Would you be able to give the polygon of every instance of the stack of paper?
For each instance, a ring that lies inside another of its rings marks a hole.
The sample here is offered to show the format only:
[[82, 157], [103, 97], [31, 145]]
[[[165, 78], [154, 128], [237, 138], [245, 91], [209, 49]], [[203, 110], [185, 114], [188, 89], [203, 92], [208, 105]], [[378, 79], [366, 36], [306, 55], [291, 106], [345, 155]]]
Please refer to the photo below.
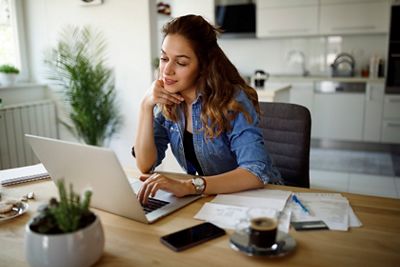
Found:
[[307, 208], [310, 212], [310, 214], [305, 213], [295, 202], [289, 201], [286, 208], [292, 212], [292, 217], [291, 221], [298, 222], [313, 221], [322, 220], [327, 224], [330, 230], [338, 230], [347, 231], [349, 227], [358, 227], [362, 225], [358, 218], [356, 216], [347, 199], [340, 194], [336, 193], [296, 193], [296, 195]]
[[50, 179], [48, 172], [42, 164], [38, 164], [34, 165], [28, 166], [23, 167], [3, 170], [0, 171], [0, 182], [2, 186], [7, 186], [22, 183], [40, 180], [46, 179]]
[[215, 197], [212, 202], [205, 203], [201, 209], [195, 216], [196, 219], [208, 221], [227, 229], [234, 229], [238, 223], [246, 218], [246, 213], [249, 208], [259, 208], [274, 209], [281, 212], [278, 229], [286, 233], [289, 231], [290, 221], [297, 222], [316, 221], [323, 220], [330, 230], [338, 230], [347, 231], [349, 227], [358, 227], [362, 225], [350, 205], [347, 199], [340, 194], [328, 193], [295, 193], [302, 203], [306, 206], [310, 213], [306, 213], [297, 203], [288, 200], [293, 193], [289, 191], [263, 189], [254, 190], [231, 194], [221, 194]]
[[273, 209], [281, 211], [278, 228], [279, 230], [287, 233], [289, 231], [290, 221], [290, 210], [284, 210], [288, 199], [292, 192], [289, 191], [262, 189], [247, 191], [233, 194], [221, 194], [216, 196], [212, 202], [205, 203], [200, 211], [195, 216], [196, 219], [208, 221], [213, 223], [223, 228], [230, 229], [235, 229], [235, 226], [242, 220], [246, 219], [246, 213], [249, 208], [258, 208]]

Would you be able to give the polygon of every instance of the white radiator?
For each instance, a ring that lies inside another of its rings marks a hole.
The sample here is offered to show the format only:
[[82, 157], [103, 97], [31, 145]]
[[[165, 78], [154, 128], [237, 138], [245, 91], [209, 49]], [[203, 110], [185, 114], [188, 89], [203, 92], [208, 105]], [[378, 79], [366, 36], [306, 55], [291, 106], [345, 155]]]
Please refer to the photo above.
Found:
[[25, 139], [24, 135], [25, 133], [54, 138], [58, 138], [59, 134], [58, 132], [56, 108], [54, 102], [50, 100], [46, 100], [44, 101], [34, 102], [25, 104], [8, 106], [0, 109], [0, 169], [12, 168], [34, 164], [39, 162], [31, 149], [30, 145]]

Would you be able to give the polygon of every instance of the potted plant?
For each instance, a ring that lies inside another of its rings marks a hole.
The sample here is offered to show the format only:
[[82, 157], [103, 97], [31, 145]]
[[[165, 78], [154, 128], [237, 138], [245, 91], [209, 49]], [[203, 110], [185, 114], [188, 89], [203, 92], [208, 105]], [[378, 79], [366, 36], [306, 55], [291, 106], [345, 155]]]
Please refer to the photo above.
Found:
[[85, 143], [96, 146], [100, 146], [118, 130], [122, 122], [116, 102], [116, 94], [112, 70], [105, 65], [105, 41], [101, 33], [92, 31], [89, 27], [78, 28], [70, 26], [64, 29], [60, 36], [57, 46], [51, 50], [45, 61], [47, 64], [50, 72], [48, 77], [58, 85], [66, 101], [70, 107], [68, 113], [73, 125], [64, 121], [60, 122], [79, 139], [83, 139]]
[[161, 58], [157, 57], [152, 60], [153, 74], [153, 78], [155, 79], [159, 79], [159, 70], [160, 72], [159, 67], [160, 59]]
[[80, 196], [75, 193], [71, 185], [68, 193], [65, 188], [63, 180], [58, 180], [57, 185], [59, 196], [59, 201], [52, 197], [48, 204], [39, 208], [39, 215], [32, 219], [25, 227], [25, 252], [26, 258], [30, 266], [35, 267], [60, 267], [64, 266], [85, 267], [93, 265], [100, 257], [104, 248], [104, 233], [99, 218], [89, 210], [91, 191], [86, 191], [82, 200], [80, 200]]
[[0, 65], [0, 85], [3, 86], [9, 86], [14, 84], [19, 73], [19, 69], [12, 65], [6, 64], [2, 65]]

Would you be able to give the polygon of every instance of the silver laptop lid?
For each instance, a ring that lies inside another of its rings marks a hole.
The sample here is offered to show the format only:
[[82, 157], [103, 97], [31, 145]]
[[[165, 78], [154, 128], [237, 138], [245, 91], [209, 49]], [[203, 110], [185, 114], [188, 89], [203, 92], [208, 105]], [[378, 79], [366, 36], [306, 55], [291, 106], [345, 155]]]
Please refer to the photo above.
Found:
[[91, 206], [103, 210], [139, 221], [147, 223], [149, 222], [146, 217], [142, 207], [135, 194], [118, 159], [112, 150], [105, 148], [80, 144], [48, 138], [30, 135], [26, 135], [36, 155], [43, 164], [51, 176], [53, 180], [64, 179], [67, 185], [72, 183], [75, 191], [79, 194], [90, 188], [93, 192]]
[[[25, 135], [39, 159], [44, 165], [54, 180], [63, 178], [67, 184], [72, 183], [75, 191], [81, 193], [88, 189], [93, 191], [91, 206], [100, 209], [135, 220], [146, 223], [151, 223], [194, 201], [202, 196], [190, 196], [182, 198], [177, 198], [173, 194], [160, 190], [156, 194], [155, 198], [168, 202], [169, 204], [146, 214], [137, 198], [132, 185], [127, 178], [125, 173], [115, 153], [110, 149], [92, 146], [26, 134]], [[140, 187], [140, 180], [134, 184], [136, 188]]]

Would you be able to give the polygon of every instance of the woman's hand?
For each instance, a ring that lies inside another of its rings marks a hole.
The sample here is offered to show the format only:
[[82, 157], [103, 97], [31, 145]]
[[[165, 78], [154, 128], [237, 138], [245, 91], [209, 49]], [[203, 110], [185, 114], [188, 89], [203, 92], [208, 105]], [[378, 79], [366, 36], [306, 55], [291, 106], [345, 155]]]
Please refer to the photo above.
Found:
[[145, 98], [145, 101], [149, 106], [154, 107], [154, 105], [159, 104], [173, 105], [174, 104], [179, 104], [185, 99], [179, 94], [171, 93], [167, 91], [164, 87], [164, 84], [162, 80], [155, 80], [152, 84], [152, 85], [148, 93]]
[[144, 175], [140, 176], [140, 180], [144, 182], [137, 195], [138, 198], [141, 203], [146, 204], [149, 197], [154, 197], [157, 191], [160, 189], [171, 193], [178, 197], [182, 197], [191, 194], [195, 193], [194, 188], [190, 180], [179, 180], [166, 177], [161, 174], [155, 173], [151, 175]]

